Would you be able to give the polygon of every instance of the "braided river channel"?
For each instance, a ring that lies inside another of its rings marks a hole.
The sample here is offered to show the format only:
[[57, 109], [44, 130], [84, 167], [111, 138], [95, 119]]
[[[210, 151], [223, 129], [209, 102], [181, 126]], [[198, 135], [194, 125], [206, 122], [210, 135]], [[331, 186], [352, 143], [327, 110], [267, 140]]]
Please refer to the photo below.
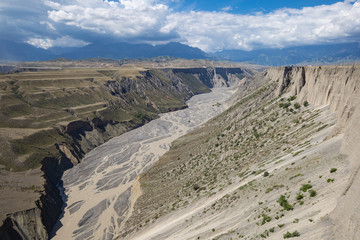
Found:
[[187, 102], [188, 108], [178, 111], [161, 114], [159, 118], [133, 130], [112, 139], [91, 151], [87, 154], [81, 163], [66, 171], [63, 176], [63, 197], [65, 201], [63, 213], [56, 227], [57, 231], [53, 233], [52, 239], [113, 239], [122, 227], [122, 223], [131, 213], [132, 207], [137, 197], [136, 189], [141, 189], [138, 185], [137, 176], [150, 167], [170, 148], [171, 142], [198, 127], [227, 108], [226, 100], [234, 93], [234, 89], [228, 88], [213, 88], [212, 92], [194, 96]]

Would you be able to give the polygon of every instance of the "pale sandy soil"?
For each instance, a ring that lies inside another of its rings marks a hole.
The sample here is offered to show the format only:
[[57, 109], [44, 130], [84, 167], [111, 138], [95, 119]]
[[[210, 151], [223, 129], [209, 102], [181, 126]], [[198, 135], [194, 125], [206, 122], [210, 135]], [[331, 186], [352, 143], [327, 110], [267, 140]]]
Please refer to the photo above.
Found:
[[[144, 212], [150, 216], [141, 215], [143, 204], [139, 208], [139, 213], [131, 223], [135, 223], [128, 232], [120, 233], [118, 239], [125, 235], [127, 239], [274, 239], [283, 239], [288, 235], [294, 239], [333, 239], [340, 240], [359, 239], [360, 230], [359, 191], [360, 181], [359, 150], [360, 132], [359, 121], [360, 117], [359, 102], [359, 75], [355, 67], [331, 67], [297, 68], [289, 73], [286, 68], [273, 68], [265, 74], [272, 80], [283, 83], [277, 93], [283, 91], [283, 87], [290, 87], [288, 93], [297, 95], [297, 101], [302, 102], [306, 100], [319, 107], [320, 113], [310, 124], [315, 127], [310, 131], [298, 132], [307, 139], [300, 138], [296, 131], [301, 127], [307, 128], [308, 124], [299, 127], [293, 126], [286, 128], [287, 124], [282, 122], [287, 137], [293, 137], [294, 141], [283, 138], [283, 144], [279, 144], [280, 154], [286, 154], [290, 146], [291, 153], [274, 158], [261, 155], [261, 159], [248, 160], [251, 165], [249, 169], [231, 178], [226, 187], [219, 187], [213, 191], [204, 190], [202, 195], [197, 190], [195, 197], [187, 199], [186, 204], [178, 205], [159, 215], [152, 214], [152, 212], [162, 213], [152, 208]], [[140, 199], [156, 187], [141, 186], [145, 193]], [[261, 170], [269, 172], [269, 176], [261, 175]], [[307, 184], [310, 190], [301, 191]], [[276, 129], [283, 135], [281, 127]], [[138, 220], [140, 215], [146, 220]], [[223, 155], [218, 160], [224, 160]], [[144, 200], [142, 204], [150, 202]], [[287, 117], [288, 122], [293, 120]], [[161, 171], [160, 167], [155, 169]]]
[[[128, 239], [144, 240], [149, 239], [229, 239], [263, 239], [260, 235], [267, 231], [267, 239], [283, 239], [283, 233], [298, 231], [301, 236], [295, 239], [332, 239], [328, 233], [332, 225], [329, 219], [329, 215], [335, 208], [349, 180], [349, 162], [346, 156], [342, 155], [340, 150], [343, 134], [329, 138], [334, 129], [333, 124], [336, 120], [335, 114], [331, 114], [326, 107], [321, 107], [322, 114], [316, 119], [330, 126], [315, 133], [303, 142], [310, 140], [312, 145], [293, 150], [295, 152], [299, 150], [305, 150], [297, 155], [290, 154], [283, 156], [275, 161], [271, 159], [265, 159], [259, 163], [252, 166], [249, 172], [258, 170], [258, 164], [265, 164], [262, 168], [270, 173], [270, 177], [265, 178], [263, 174], [257, 175], [249, 174], [242, 179], [233, 179], [233, 183], [223, 190], [211, 196], [202, 198], [185, 207], [170, 213], [154, 221], [148, 226], [134, 235], [128, 236]], [[316, 197], [310, 197], [308, 192], [304, 193], [304, 204], [300, 205], [296, 198], [301, 186], [309, 182], [317, 193]], [[288, 201], [295, 206], [292, 211], [281, 211], [281, 207], [277, 201], [282, 194], [289, 197]], [[264, 211], [272, 220], [262, 225], [257, 223], [261, 222], [261, 215]], [[266, 193], [266, 189], [282, 183], [284, 186]], [[231, 196], [240, 195], [239, 199], [231, 201]], [[337, 168], [336, 173], [330, 173], [330, 168]], [[334, 182], [327, 183], [328, 178], [335, 179]], [[285, 215], [277, 219], [275, 218], [281, 214]], [[277, 224], [285, 224], [282, 228]], [[268, 231], [273, 228], [273, 232]]]
[[[214, 89], [212, 93], [195, 96], [187, 103], [190, 108], [179, 111], [163, 114], [160, 119], [155, 120], [144, 126], [124, 134], [91, 151], [80, 164], [66, 172], [63, 177], [65, 192], [67, 199], [64, 215], [58, 224], [59, 229], [54, 235], [53, 239], [86, 239], [91, 236], [97, 239], [111, 239], [119, 229], [131, 206], [140, 193], [138, 184], [135, 180], [137, 175], [147, 169], [163, 155], [169, 148], [172, 141], [194, 129], [227, 108], [225, 102], [234, 91], [231, 89]], [[130, 198], [131, 188], [133, 193]]]

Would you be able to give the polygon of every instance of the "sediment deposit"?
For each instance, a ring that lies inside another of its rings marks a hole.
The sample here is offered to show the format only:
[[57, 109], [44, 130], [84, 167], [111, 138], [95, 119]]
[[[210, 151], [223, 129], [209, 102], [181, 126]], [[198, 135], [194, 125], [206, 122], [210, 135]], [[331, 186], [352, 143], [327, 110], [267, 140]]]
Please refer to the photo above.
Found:
[[[174, 92], [179, 90], [184, 94], [180, 100], [214, 86], [229, 86], [240, 82], [239, 87], [229, 100], [229, 108], [202, 126], [191, 131], [197, 124], [191, 114], [181, 115], [182, 111], [170, 113], [138, 129], [139, 134], [127, 133], [123, 136], [131, 140], [131, 144], [122, 138], [112, 140], [91, 152], [81, 165], [70, 170], [63, 178], [67, 198], [64, 216], [58, 226], [55, 238], [85, 239], [89, 237], [111, 239], [222, 239], [237, 238], [250, 239], [299, 237], [305, 239], [357, 239], [360, 219], [358, 204], [360, 180], [359, 145], [360, 66], [308, 66], [270, 68], [253, 76], [243, 71], [239, 74], [236, 69], [199, 68], [189, 69], [177, 68], [145, 71], [145, 79], [152, 76], [151, 86], [158, 88], [162, 86]], [[73, 145], [62, 142], [56, 146], [66, 161], [60, 163], [68, 168], [78, 163], [85, 152], [103, 142], [107, 133], [120, 133], [130, 128], [119, 129], [113, 122], [95, 118], [81, 119], [75, 117], [63, 130], [78, 144]], [[24, 210], [8, 217], [6, 223], [7, 234], [25, 230], [25, 235], [38, 236], [46, 235], [50, 226], [45, 220], [52, 216], [49, 205], [43, 203], [54, 203], [51, 189], [44, 194], [35, 186], [35, 192], [48, 200], [39, 202], [31, 211]], [[163, 105], [169, 98], [148, 98], [154, 94], [141, 95], [145, 88], [132, 79], [121, 79], [106, 81], [106, 87], [112, 96], [128, 99], [126, 103], [153, 109], [153, 114], [176, 109]], [[58, 163], [46, 158], [42, 165], [45, 173], [56, 173]], [[34, 128], [28, 128], [26, 132], [19, 132], [11, 138], [15, 140], [34, 134]], [[20, 84], [9, 80], [5, 83], [16, 93], [20, 93], [19, 88], [10, 86]], [[149, 115], [132, 113], [144, 122], [150, 121]], [[44, 228], [27, 224], [30, 218], [35, 222], [43, 222]], [[21, 116], [13, 115], [16, 122], [22, 125], [25, 121]], [[213, 103], [210, 109], [218, 110], [225, 105]], [[131, 89], [138, 89], [139, 98], [129, 94]], [[118, 76], [108, 71], [101, 76]], [[117, 109], [112, 101], [108, 110]], [[77, 107], [68, 113], [78, 112]], [[181, 101], [175, 104], [181, 107]], [[184, 122], [184, 117], [191, 118]]]
[[[243, 82], [231, 100], [233, 104], [229, 109], [200, 128], [176, 140], [169, 151], [150, 169], [139, 178], [142, 194], [134, 205], [134, 210], [125, 224], [125, 228], [118, 234], [118, 239], [264, 239], [281, 239], [291, 237], [299, 237], [303, 239], [357, 239], [359, 218], [359, 211], [357, 201], [359, 182], [358, 139], [360, 126], [358, 120], [360, 89], [360, 68], [356, 66], [324, 66], [320, 67], [287, 67], [271, 68]], [[191, 151], [184, 151], [195, 144]]]
[[[81, 68], [74, 68], [69, 61], [63, 65], [57, 61], [47, 63], [30, 63], [31, 67], [15, 68], [12, 73], [1, 75], [0, 80], [0, 143], [3, 147], [0, 153], [0, 171], [2, 176], [0, 183], [1, 205], [0, 220], [8, 223], [0, 227], [0, 236], [11, 238], [15, 235], [22, 235], [28, 238], [36, 238], [40, 235], [49, 234], [62, 211], [63, 202], [56, 187], [64, 171], [78, 164], [89, 151], [112, 138], [159, 117], [160, 113], [186, 108], [185, 101], [197, 94], [210, 92], [210, 87], [235, 85], [242, 78], [253, 73], [252, 69], [236, 68], [224, 68], [218, 75], [213, 67], [195, 69], [179, 68], [174, 72], [172, 68], [154, 69], [146, 69], [140, 66], [113, 67], [103, 66], [101, 61], [89, 61], [95, 66], [86, 67], [89, 63], [81, 62]], [[43, 224], [27, 225], [40, 219]], [[46, 67], [36, 67], [40, 64], [45, 64]]]
[[97, 239], [112, 239], [117, 232], [122, 228], [122, 223], [127, 217], [136, 198], [130, 199], [134, 195], [138, 195], [136, 187], [137, 176], [156, 162], [169, 148], [172, 141], [194, 129], [212, 117], [222, 112], [225, 108], [224, 101], [230, 97], [232, 91], [226, 88], [215, 88], [212, 93], [197, 95], [187, 102], [188, 108], [174, 112], [162, 114], [160, 118], [152, 121], [144, 126], [121, 135], [98, 147], [86, 155], [85, 159], [75, 167], [65, 172], [63, 177], [66, 199], [65, 215], [60, 220], [62, 225], [53, 239], [85, 239], [91, 236]]

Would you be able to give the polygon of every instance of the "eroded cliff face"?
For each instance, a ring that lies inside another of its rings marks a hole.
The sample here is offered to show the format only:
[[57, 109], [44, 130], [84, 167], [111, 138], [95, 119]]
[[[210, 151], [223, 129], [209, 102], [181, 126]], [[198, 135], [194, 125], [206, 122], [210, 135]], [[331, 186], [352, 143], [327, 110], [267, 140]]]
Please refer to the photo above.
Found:
[[[185, 101], [195, 94], [210, 92], [209, 87], [235, 85], [243, 76], [252, 74], [252, 72], [241, 69], [216, 69], [222, 73], [217, 75], [214, 69], [180, 69], [179, 71], [171, 69], [157, 70], [145, 70], [135, 77], [124, 77], [115, 70], [99, 70], [96, 74], [101, 74], [101, 81], [91, 77], [91, 73], [86, 73], [85, 81], [89, 82], [89, 93], [88, 99], [95, 98], [94, 102], [89, 103], [100, 107], [91, 112], [80, 115], [79, 109], [75, 106], [66, 110], [73, 120], [65, 124], [63, 123], [52, 128], [51, 135], [60, 140], [54, 142], [52, 154], [36, 161], [41, 161], [41, 169], [44, 173], [44, 188], [39, 199], [32, 209], [9, 214], [0, 230], [0, 237], [15, 239], [47, 239], [62, 210], [63, 201], [57, 188], [64, 171], [79, 163], [87, 152], [112, 138], [132, 129], [140, 126], [157, 117], [157, 113], [172, 111], [186, 107]], [[15, 93], [20, 96], [26, 96], [27, 100], [32, 101], [28, 93], [21, 86], [21, 80], [10, 83], [18, 85]], [[64, 102], [68, 102], [72, 97], [66, 95], [62, 96]], [[37, 108], [42, 108], [40, 99], [36, 104]], [[124, 116], [128, 116], [128, 120], [118, 120]], [[63, 92], [67, 93], [67, 89], [61, 88]], [[47, 94], [47, 90], [43, 90], [43, 94]], [[12, 122], [6, 119], [6, 124]], [[60, 102], [58, 98], [54, 104]], [[106, 81], [102, 80], [106, 75]], [[51, 109], [55, 109], [53, 104]], [[131, 117], [130, 113], [136, 117]], [[8, 84], [5, 80], [4, 84]]]
[[0, 235], [2, 240], [26, 239], [47, 239], [48, 234], [46, 230], [43, 226], [41, 215], [41, 211], [38, 207], [33, 209], [30, 209], [26, 211], [23, 211], [12, 214], [12, 217], [5, 220], [1, 229], [0, 230]]
[[360, 176], [359, 172], [360, 168], [360, 107], [360, 66], [322, 66], [320, 67], [313, 67], [273, 68], [269, 69], [263, 74], [271, 79], [281, 83], [277, 90], [277, 94], [287, 91], [296, 96], [302, 102], [306, 101], [317, 106], [328, 105], [330, 111], [336, 113], [337, 117], [337, 122], [335, 128], [329, 137], [339, 134], [344, 134], [341, 146], [341, 152], [348, 156], [350, 163], [348, 167], [350, 179], [348, 181], [342, 195], [337, 200], [337, 206], [330, 215], [330, 220], [334, 227], [329, 230], [335, 239], [358, 239], [360, 226], [360, 205], [358, 200], [360, 197]]
[[234, 86], [238, 84], [240, 79], [253, 75], [254, 73], [252, 70], [244, 68], [224, 68], [210, 67], [206, 68], [181, 69], [175, 69], [171, 70], [176, 74], [184, 74], [191, 75], [199, 80], [209, 87], [225, 87]]
[[318, 67], [312, 66], [306, 67], [288, 67], [270, 68], [263, 74], [272, 80], [281, 82], [276, 91], [277, 96], [278, 95], [286, 91], [292, 95], [296, 95], [298, 100], [301, 102], [307, 101], [312, 104], [320, 106], [321, 105], [329, 105], [331, 111], [337, 113], [339, 120], [338, 122], [339, 132], [343, 132], [346, 124], [351, 118], [355, 109], [358, 107], [360, 92], [359, 86], [360, 82], [360, 68], [357, 66], [320, 66]]
[[[305, 239], [358, 239], [360, 215], [358, 200], [360, 195], [359, 155], [360, 127], [358, 120], [360, 116], [360, 66], [309, 66], [307, 67], [288, 67], [270, 68], [261, 73], [242, 81], [239, 89], [231, 101], [234, 105], [201, 128], [174, 142], [171, 149], [147, 172], [139, 177], [142, 193], [135, 204], [132, 216], [128, 220], [125, 227], [118, 235], [118, 239], [155, 239], [159, 236], [171, 239], [222, 239], [237, 238], [258, 239], [262, 238], [281, 239], [285, 236], [299, 235]], [[307, 183], [311, 191], [302, 189]]]

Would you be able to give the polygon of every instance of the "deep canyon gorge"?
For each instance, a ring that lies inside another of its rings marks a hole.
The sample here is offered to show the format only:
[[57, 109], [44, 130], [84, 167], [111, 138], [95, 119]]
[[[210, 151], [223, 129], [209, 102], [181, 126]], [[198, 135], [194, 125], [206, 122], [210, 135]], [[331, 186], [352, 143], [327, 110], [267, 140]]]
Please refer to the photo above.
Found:
[[[43, 157], [39, 167], [27, 172], [26, 177], [39, 176], [44, 171], [44, 190], [40, 185], [13, 189], [4, 183], [1, 191], [10, 190], [17, 194], [28, 192], [34, 194], [35, 206], [7, 215], [0, 233], [8, 240], [13, 236], [47, 239], [55, 223], [54, 239], [235, 239], [278, 239], [295, 236], [306, 239], [357, 239], [359, 216], [357, 200], [359, 191], [358, 160], [359, 120], [359, 65], [342, 66], [271, 67], [259, 72], [253, 69], [213, 67], [150, 69], [139, 68], [74, 70], [23, 72], [1, 76], [2, 99], [8, 103], [3, 109], [1, 135], [14, 123], [11, 141], [2, 140], [7, 151], [17, 156], [17, 165], [9, 165], [4, 158], [2, 164], [15, 171], [5, 179], [11, 183], [31, 161], [33, 154]], [[60, 184], [63, 180], [65, 209], [58, 223], [63, 204], [56, 186]], [[44, 137], [42, 142], [34, 142], [31, 150], [24, 146], [39, 135]], [[13, 112], [12, 104], [23, 109], [21, 114]], [[49, 99], [46, 106], [38, 105], [44, 98]], [[37, 112], [36, 118], [28, 112], [27, 107]], [[77, 76], [77, 86], [68, 75]], [[85, 98], [73, 98], [80, 93]], [[36, 79], [40, 75], [48, 81]], [[56, 126], [53, 122], [63, 122]]]

